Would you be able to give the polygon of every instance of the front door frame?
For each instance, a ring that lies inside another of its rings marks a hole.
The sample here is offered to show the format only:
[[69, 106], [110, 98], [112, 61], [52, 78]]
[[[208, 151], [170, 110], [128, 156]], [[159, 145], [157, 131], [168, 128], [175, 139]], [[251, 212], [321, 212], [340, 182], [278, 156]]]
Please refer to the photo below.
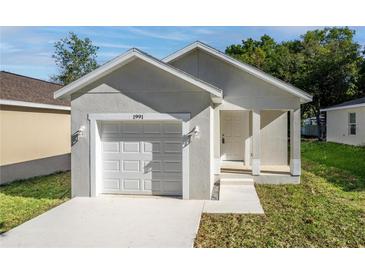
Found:
[[[101, 160], [101, 141], [98, 123], [105, 121], [181, 121], [182, 125], [182, 139], [189, 133], [189, 127], [190, 113], [90, 113], [88, 116], [89, 123], [90, 159], [90, 196], [95, 197], [101, 193], [102, 173]], [[182, 157], [182, 195], [183, 199], [189, 199], [189, 144], [184, 145], [183, 144]], [[184, 138], [182, 143], [184, 144]]]
[[[251, 157], [251, 138], [250, 119], [250, 111], [248, 110], [234, 110], [222, 109], [224, 110], [219, 110], [219, 116], [220, 123], [219, 121], [220, 130], [219, 135], [220, 155], [220, 161], [224, 161], [222, 158], [223, 153], [222, 136], [222, 125], [223, 121], [222, 116], [223, 112], [238, 111], [245, 113], [247, 113], [248, 117], [248, 126], [247, 124], [248, 130], [248, 136], [249, 136], [244, 142], [244, 150], [243, 154], [242, 161], [244, 161], [245, 165], [248, 166], [250, 165]], [[241, 160], [240, 158], [238, 161]]]

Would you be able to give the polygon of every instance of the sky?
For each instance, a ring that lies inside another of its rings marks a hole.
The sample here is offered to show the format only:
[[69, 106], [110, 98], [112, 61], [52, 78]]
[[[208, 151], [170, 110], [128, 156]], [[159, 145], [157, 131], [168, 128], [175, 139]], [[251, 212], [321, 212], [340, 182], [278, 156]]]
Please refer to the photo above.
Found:
[[[198, 27], [0, 27], [0, 69], [15, 73], [45, 80], [49, 80], [51, 76], [57, 73], [57, 68], [52, 57], [54, 50], [54, 43], [64, 37], [70, 32], [74, 32], [81, 38], [90, 38], [95, 46], [99, 46], [97, 62], [101, 64], [121, 54], [130, 48], [136, 47], [158, 58], [162, 58], [197, 40], [204, 42], [222, 51], [229, 45], [241, 43], [242, 40], [249, 38], [258, 39], [266, 33], [278, 41], [297, 39], [308, 30], [312, 30], [319, 27], [203, 27]], [[365, 27], [350, 27], [356, 31], [355, 39], [360, 45], [365, 45]]]

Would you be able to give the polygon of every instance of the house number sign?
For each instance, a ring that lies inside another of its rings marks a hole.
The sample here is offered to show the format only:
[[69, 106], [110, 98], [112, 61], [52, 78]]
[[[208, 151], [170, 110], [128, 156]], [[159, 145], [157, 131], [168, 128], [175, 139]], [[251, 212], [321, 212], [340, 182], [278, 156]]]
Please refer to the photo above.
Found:
[[144, 119], [143, 114], [133, 114], [132, 119], [135, 120], [143, 120]]

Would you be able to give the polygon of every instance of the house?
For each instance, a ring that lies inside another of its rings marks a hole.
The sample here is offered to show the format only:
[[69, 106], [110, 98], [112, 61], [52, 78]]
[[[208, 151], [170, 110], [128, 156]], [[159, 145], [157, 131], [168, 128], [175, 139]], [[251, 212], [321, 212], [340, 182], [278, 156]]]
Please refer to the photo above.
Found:
[[[307, 93], [246, 64], [240, 62], [201, 42], [195, 42], [161, 60], [155, 58], [137, 49], [133, 48], [83, 77], [55, 92], [55, 98], [71, 99], [72, 133], [78, 133], [78, 140], [72, 147], [72, 196], [95, 196], [102, 193], [165, 195], [180, 195], [185, 199], [210, 199], [215, 179], [221, 175], [223, 169], [243, 171], [257, 182], [276, 183], [299, 182], [301, 170], [300, 155], [300, 105], [311, 101], [312, 97]], [[290, 153], [288, 153], [288, 118], [290, 122]]]
[[70, 103], [64, 100], [53, 99], [53, 92], [61, 88], [61, 85], [8, 72], [2, 71], [0, 73], [0, 184], [36, 176], [49, 174], [58, 171], [70, 169]]
[[365, 145], [365, 97], [353, 100], [352, 100], [323, 109], [320, 110], [326, 113], [326, 133], [327, 131], [326, 139], [327, 141], [352, 145]]

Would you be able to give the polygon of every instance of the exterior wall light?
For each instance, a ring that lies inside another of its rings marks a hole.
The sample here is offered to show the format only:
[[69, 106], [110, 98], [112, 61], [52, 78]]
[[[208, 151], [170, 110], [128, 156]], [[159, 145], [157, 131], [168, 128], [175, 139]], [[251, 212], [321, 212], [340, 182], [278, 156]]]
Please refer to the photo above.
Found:
[[200, 130], [198, 126], [196, 126], [186, 135], [190, 138], [188, 139], [199, 139], [200, 135]]
[[77, 132], [78, 137], [83, 137], [86, 135], [84, 133], [86, 129], [86, 127], [87, 126], [84, 125], [80, 126], [80, 127]]

